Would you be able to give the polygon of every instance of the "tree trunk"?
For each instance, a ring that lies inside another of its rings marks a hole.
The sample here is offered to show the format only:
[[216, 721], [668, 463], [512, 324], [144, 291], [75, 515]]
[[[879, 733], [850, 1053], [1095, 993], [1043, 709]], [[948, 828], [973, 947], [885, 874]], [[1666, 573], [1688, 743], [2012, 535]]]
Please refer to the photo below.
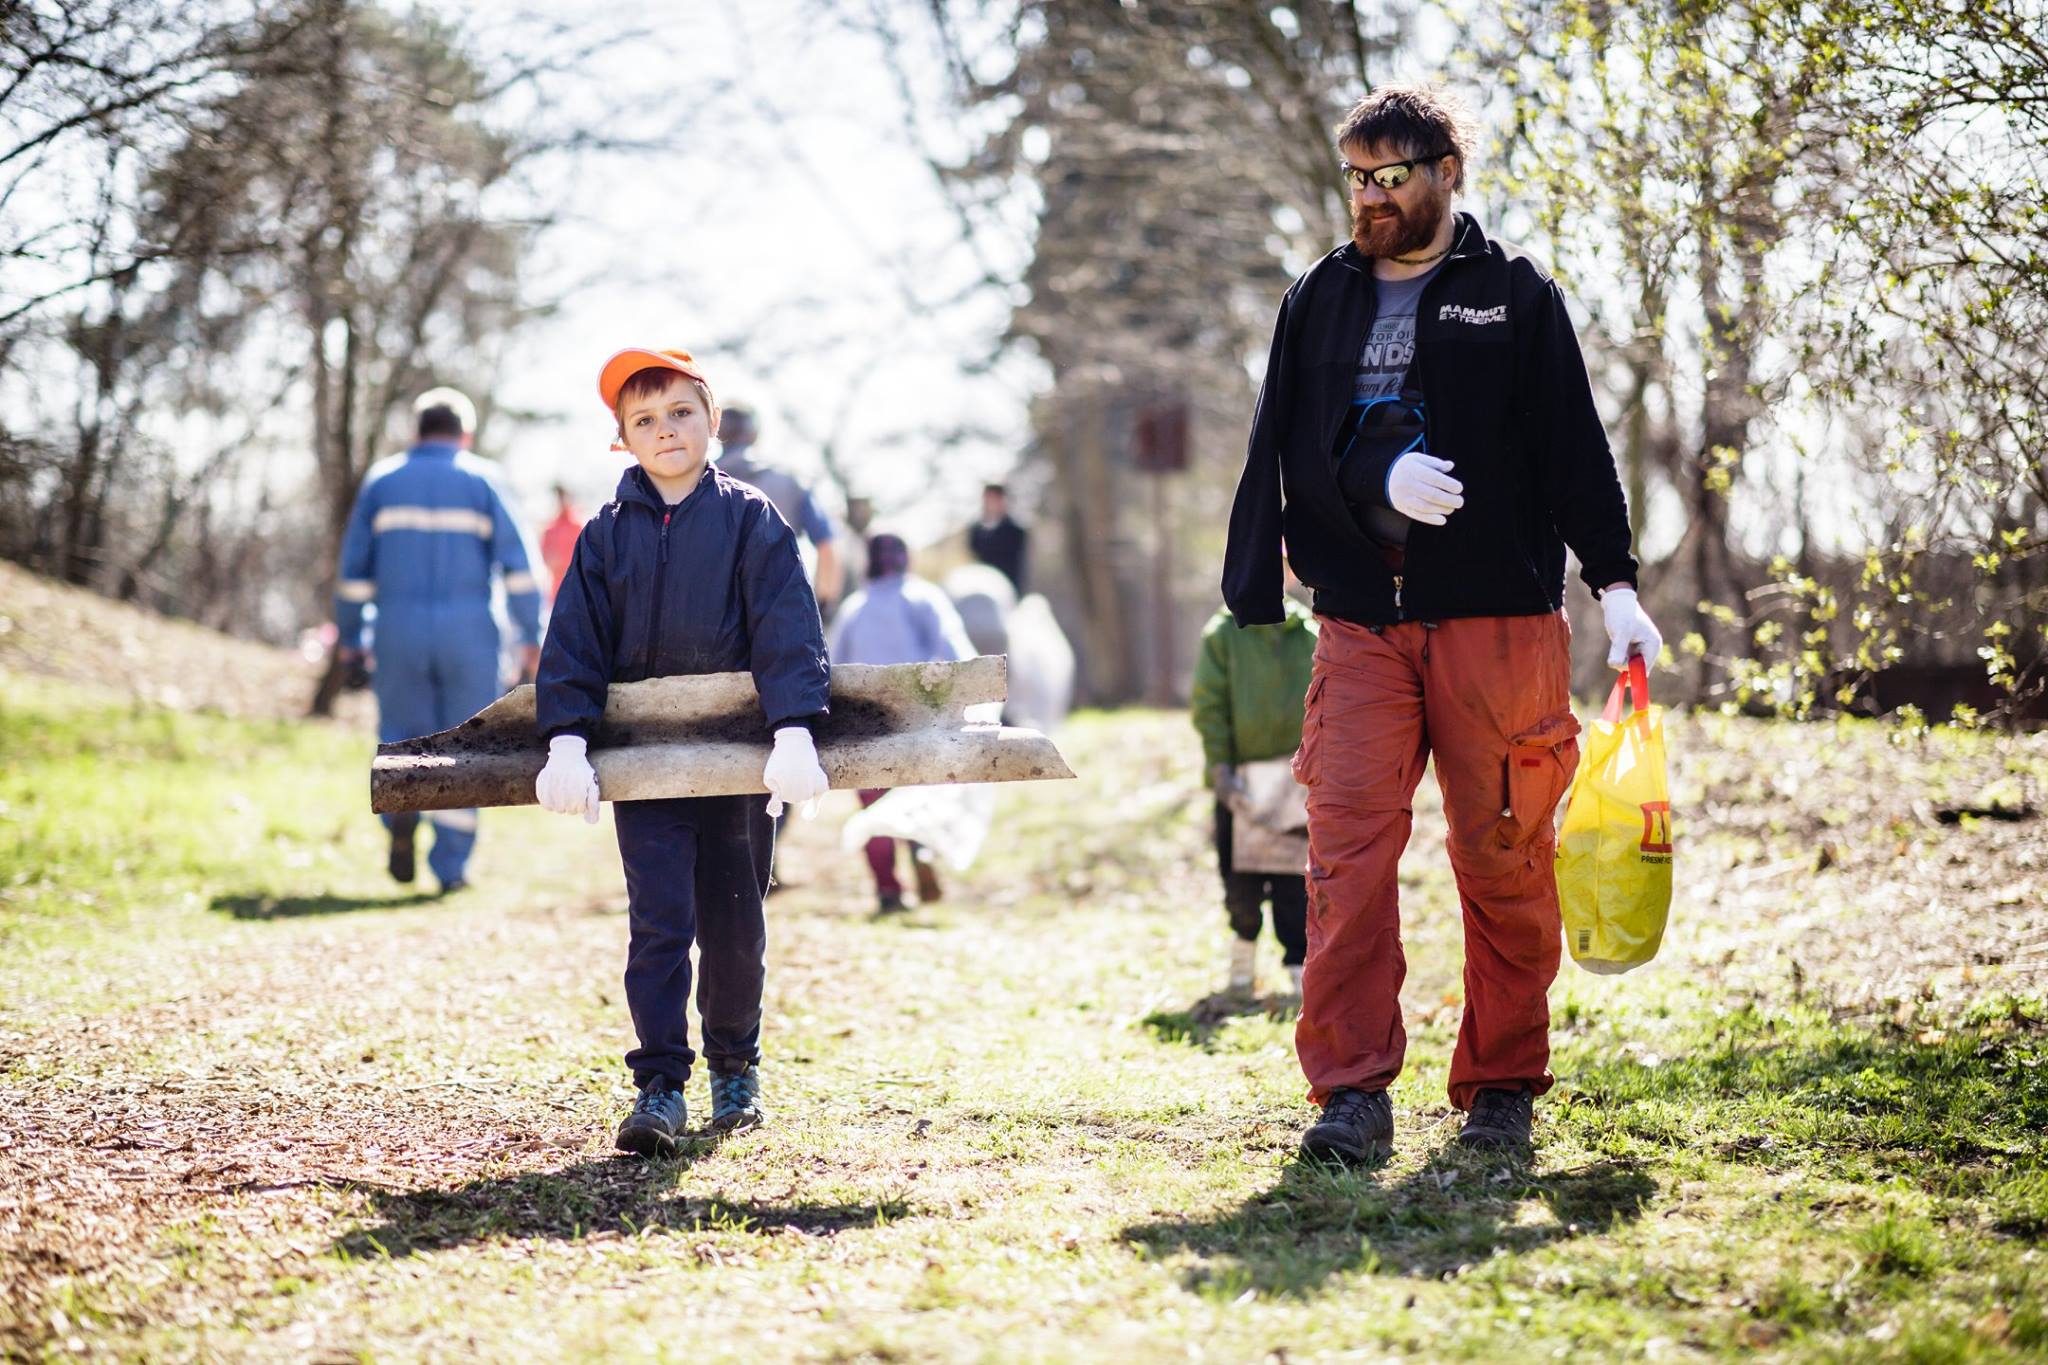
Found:
[[123, 356], [124, 294], [117, 284], [98, 327], [81, 321], [80, 328], [91, 337], [82, 357], [92, 370], [92, 385], [82, 401], [90, 406], [89, 412], [81, 412], [78, 428], [78, 445], [66, 475], [63, 497], [63, 533], [59, 576], [64, 582], [89, 586], [104, 557], [106, 484], [105, 447], [108, 439], [107, 414], [114, 410]]
[[[1699, 534], [1693, 551], [1699, 601], [1694, 614], [1695, 627], [1707, 642], [1698, 679], [1702, 701], [1723, 681], [1725, 671], [1712, 662], [1717, 648], [1746, 649], [1747, 640], [1724, 640], [1710, 612], [1715, 605], [1745, 613], [1747, 586], [1730, 539], [1729, 508], [1758, 405], [1753, 389], [1754, 363], [1751, 348], [1760, 332], [1766, 243], [1745, 227], [1739, 213], [1721, 227], [1728, 233], [1743, 281], [1740, 299], [1730, 299], [1725, 289], [1723, 251], [1706, 235], [1701, 241], [1700, 296], [1707, 323], [1701, 442], [1693, 473], [1692, 508]], [[1732, 196], [1738, 206], [1769, 188], [1751, 183]]]
[[1082, 668], [1091, 703], [1127, 702], [1135, 693], [1133, 619], [1122, 594], [1115, 563], [1116, 510], [1115, 481], [1104, 437], [1108, 414], [1107, 396], [1098, 387], [1071, 380], [1061, 401], [1066, 409], [1061, 440], [1053, 444], [1060, 469], [1068, 555], [1080, 593]]

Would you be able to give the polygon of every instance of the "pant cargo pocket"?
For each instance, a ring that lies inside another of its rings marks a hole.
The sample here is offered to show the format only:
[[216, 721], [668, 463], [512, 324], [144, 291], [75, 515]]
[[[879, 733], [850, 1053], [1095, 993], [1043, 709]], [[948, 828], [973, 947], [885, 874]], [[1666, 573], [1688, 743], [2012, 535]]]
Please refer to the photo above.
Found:
[[1569, 787], [1579, 757], [1578, 722], [1568, 710], [1511, 739], [1506, 755], [1504, 781], [1505, 794], [1500, 833], [1502, 844], [1508, 847], [1521, 847], [1540, 835], [1549, 834], [1555, 809]]

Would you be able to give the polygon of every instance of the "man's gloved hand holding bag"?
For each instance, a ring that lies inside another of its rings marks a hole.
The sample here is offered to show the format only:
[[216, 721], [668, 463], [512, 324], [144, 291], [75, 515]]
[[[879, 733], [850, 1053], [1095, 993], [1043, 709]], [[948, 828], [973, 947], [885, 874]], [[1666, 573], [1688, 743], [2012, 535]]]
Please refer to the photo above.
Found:
[[1631, 655], [1640, 656], [1648, 666], [1656, 663], [1663, 647], [1662, 635], [1640, 605], [1636, 591], [1626, 586], [1612, 586], [1601, 593], [1603, 620], [1610, 642], [1607, 664], [1618, 669], [1626, 668]]

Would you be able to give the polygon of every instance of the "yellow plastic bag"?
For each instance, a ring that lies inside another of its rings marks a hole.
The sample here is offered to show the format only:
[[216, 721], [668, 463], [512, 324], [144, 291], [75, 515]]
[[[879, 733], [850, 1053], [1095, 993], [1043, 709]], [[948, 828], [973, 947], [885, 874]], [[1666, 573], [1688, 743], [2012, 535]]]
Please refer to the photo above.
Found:
[[[1638, 656], [1616, 682], [1602, 718], [1589, 726], [1557, 845], [1557, 881], [1566, 940], [1573, 958], [1583, 968], [1601, 974], [1621, 974], [1653, 959], [1661, 943], [1672, 894], [1673, 837], [1662, 708], [1650, 705], [1645, 664]], [[1623, 692], [1633, 693], [1633, 713], [1622, 719]]]

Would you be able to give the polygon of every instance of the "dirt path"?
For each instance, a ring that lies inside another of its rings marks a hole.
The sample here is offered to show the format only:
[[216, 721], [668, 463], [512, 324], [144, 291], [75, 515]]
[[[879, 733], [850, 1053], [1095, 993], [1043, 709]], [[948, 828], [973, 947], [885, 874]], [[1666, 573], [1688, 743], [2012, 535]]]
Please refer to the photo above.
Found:
[[[1459, 937], [1432, 780], [1424, 780], [1404, 882], [1411, 1066], [1396, 1095], [1404, 1149], [1382, 1176], [1316, 1184], [1289, 1163], [1304, 1115], [1285, 1001], [1217, 1008], [1223, 938], [1191, 738], [1180, 715], [1086, 717], [1066, 741], [1082, 780], [1008, 792], [999, 839], [942, 904], [877, 924], [861, 863], [834, 840], [852, 798], [790, 831], [786, 889], [770, 903], [769, 1130], [658, 1165], [613, 1159], [608, 1136], [624, 1108], [623, 895], [609, 833], [528, 810], [488, 813], [471, 893], [436, 902], [391, 887], [361, 798], [362, 734], [162, 719], [126, 703], [78, 722], [82, 758], [20, 746], [32, 783], [0, 792], [0, 1356], [118, 1358], [1121, 1358], [1488, 1354], [1505, 1345], [1615, 1357], [1662, 1338], [1681, 1359], [1816, 1334], [1839, 1345], [1895, 1322], [1890, 1289], [1856, 1279], [1870, 1217], [1922, 1218], [1959, 1267], [1919, 1272], [1912, 1303], [1966, 1303], [1966, 1326], [2000, 1302], [1973, 1288], [2031, 1223], [2027, 1205], [1912, 1204], [1911, 1172], [1975, 1190], [2029, 1150], [1966, 1114], [1958, 1134], [1902, 1139], [1884, 1096], [1928, 1093], [1941, 1065], [1983, 1067], [1966, 1089], [2024, 1117], [2029, 1015], [1964, 1022], [2011, 997], [2048, 995], [2048, 821], [2039, 816], [2048, 755], [2040, 739], [1893, 746], [1880, 731], [1689, 721], [1674, 730], [1684, 891], [1665, 956], [1618, 980], [1566, 970], [1554, 998], [1562, 1087], [1545, 1108], [1541, 1161], [1529, 1170], [1476, 1167], [1449, 1153], [1442, 1070], [1461, 1006]], [[1783, 1038], [1832, 1018], [1860, 1029], [1790, 1049], [1795, 1079], [1759, 1084], [1712, 1070], [1772, 1047], [1721, 1042], [1712, 1021], [1748, 1010]], [[19, 745], [82, 703], [44, 683], [0, 709]], [[1803, 1308], [1771, 1287], [1780, 1273], [1849, 1286], [1839, 1308]], [[1748, 1111], [1756, 1095], [1809, 1094], [1810, 1112]], [[1813, 1139], [1868, 1108], [1894, 1128]]]

